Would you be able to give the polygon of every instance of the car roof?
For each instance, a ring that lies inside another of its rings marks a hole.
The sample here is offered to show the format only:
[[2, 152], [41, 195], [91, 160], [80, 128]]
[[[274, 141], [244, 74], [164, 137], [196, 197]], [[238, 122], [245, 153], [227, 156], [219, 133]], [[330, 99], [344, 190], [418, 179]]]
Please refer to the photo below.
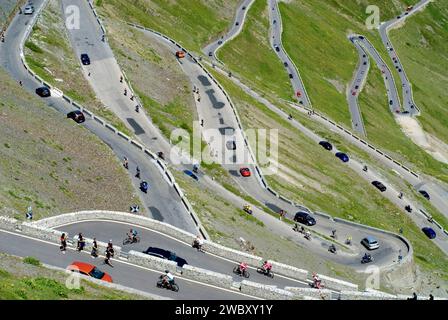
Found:
[[377, 239], [372, 236], [368, 236], [364, 239], [368, 239], [366, 240], [370, 243], [371, 242], [377, 242]]
[[92, 271], [95, 266], [87, 263], [78, 261], [73, 261], [70, 266], [74, 266], [78, 267], [79, 270], [83, 272], [88, 273]]

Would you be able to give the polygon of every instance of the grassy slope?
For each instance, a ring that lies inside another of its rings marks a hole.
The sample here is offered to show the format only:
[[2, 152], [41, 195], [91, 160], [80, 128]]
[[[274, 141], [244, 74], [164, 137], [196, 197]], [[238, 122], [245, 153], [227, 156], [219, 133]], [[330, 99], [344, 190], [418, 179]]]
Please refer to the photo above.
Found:
[[55, 271], [41, 266], [29, 264], [24, 260], [3, 254], [0, 254], [0, 300], [124, 300], [147, 299], [142, 297], [103, 287], [88, 281], [81, 280], [79, 289], [69, 289], [64, 285], [68, 275], [61, 271]]
[[110, 0], [106, 1], [98, 0], [95, 2], [101, 13], [116, 20], [122, 20], [139, 24], [162, 32], [175, 39], [189, 49], [199, 52], [204, 45], [225, 32], [233, 18], [234, 13], [239, 2], [238, 0], [182, 0], [178, 1], [156, 0]]
[[[291, 183], [277, 176], [267, 176], [269, 183], [280, 192], [313, 208], [323, 210], [335, 216], [353, 220], [361, 223], [396, 232], [400, 225], [405, 230], [404, 234], [411, 242], [414, 247], [416, 261], [427, 270], [437, 270], [445, 280], [448, 280], [448, 259], [438, 247], [431, 243], [406, 214], [400, 211], [391, 203], [383, 198], [378, 192], [365, 182], [360, 180], [353, 172], [334, 161], [334, 157], [318, 146], [312, 143], [297, 130], [290, 127], [286, 121], [282, 120], [243, 92], [230, 81], [215, 72], [217, 78], [231, 96], [238, 109], [245, 128], [265, 128], [273, 126], [282, 128], [279, 132], [279, 149], [282, 156], [279, 162], [307, 179]], [[305, 149], [311, 152], [300, 152]], [[314, 161], [319, 157], [319, 162]]]
[[97, 209], [127, 210], [129, 203], [136, 201], [127, 174], [109, 148], [103, 144], [86, 130], [43, 104], [37, 96], [25, 92], [1, 70], [0, 77], [0, 214], [14, 216], [23, 219], [27, 206], [31, 204], [34, 210], [35, 218], [76, 210]]
[[281, 62], [270, 47], [267, 40], [269, 27], [268, 15], [266, 1], [262, 0], [257, 0], [251, 7], [247, 15], [245, 24], [241, 34], [218, 51], [218, 57], [232, 70], [250, 81], [250, 85], [256, 88], [265, 95], [274, 95], [288, 100], [293, 95], [288, 76]]
[[64, 24], [59, 1], [55, 0], [51, 0], [43, 11], [30, 36], [25, 45], [25, 57], [28, 64], [41, 78], [60, 89], [67, 95], [107, 120], [116, 127], [130, 136], [132, 134], [126, 127], [115, 115], [102, 105], [100, 101], [96, 98], [94, 91], [84, 77], [78, 57], [76, 57], [72, 49]]
[[[308, 91], [315, 107], [327, 114], [334, 119], [350, 127], [350, 117], [345, 97], [345, 91], [339, 94], [335, 87], [323, 78], [336, 79], [343, 85], [350, 83], [358, 59], [354, 47], [346, 38], [347, 33], [355, 31], [367, 35], [377, 49], [382, 55], [384, 60], [390, 65], [390, 59], [386, 55], [377, 30], [368, 31], [363, 23], [366, 16], [363, 11], [365, 6], [345, 1], [328, 1], [314, 1], [312, 5], [295, 2], [288, 4], [280, 4], [284, 25], [284, 43], [293, 60], [298, 64]], [[388, 151], [392, 156], [411, 166], [427, 173], [444, 181], [448, 181], [448, 166], [437, 161], [407, 138], [400, 130], [388, 108], [385, 86], [380, 72], [372, 61], [367, 84], [360, 96], [360, 104], [368, 136], [368, 140]], [[374, 1], [368, 3], [377, 5], [381, 8], [382, 20], [387, 20], [394, 16], [397, 10], [386, 9], [384, 1]], [[300, 38], [296, 35], [300, 29]], [[396, 80], [399, 79], [394, 70]], [[439, 132], [442, 137], [444, 132]], [[443, 87], [439, 85], [439, 91]], [[384, 138], [387, 131], [387, 139]], [[414, 23], [411, 19], [409, 24]]]
[[448, 113], [446, 107], [447, 100], [445, 91], [448, 86], [448, 78], [446, 70], [448, 69], [448, 45], [446, 39], [446, 35], [448, 28], [448, 1], [436, 1], [429, 4], [424, 11], [415, 15], [401, 28], [391, 30], [389, 35], [409, 77], [413, 86], [414, 100], [421, 109], [421, 116], [418, 118], [427, 132], [435, 135], [448, 144]]

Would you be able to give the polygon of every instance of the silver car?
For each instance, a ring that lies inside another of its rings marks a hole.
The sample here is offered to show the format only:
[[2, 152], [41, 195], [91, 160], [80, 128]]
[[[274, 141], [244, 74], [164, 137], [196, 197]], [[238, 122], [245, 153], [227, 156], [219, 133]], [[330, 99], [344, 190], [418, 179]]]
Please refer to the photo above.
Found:
[[379, 248], [379, 244], [377, 240], [373, 237], [372, 236], [368, 236], [364, 238], [363, 238], [361, 242], [361, 244], [365, 246], [367, 249], [372, 250], [377, 249]]
[[26, 15], [30, 15], [34, 13], [34, 8], [31, 6], [29, 5], [25, 7], [24, 10], [24, 14]]

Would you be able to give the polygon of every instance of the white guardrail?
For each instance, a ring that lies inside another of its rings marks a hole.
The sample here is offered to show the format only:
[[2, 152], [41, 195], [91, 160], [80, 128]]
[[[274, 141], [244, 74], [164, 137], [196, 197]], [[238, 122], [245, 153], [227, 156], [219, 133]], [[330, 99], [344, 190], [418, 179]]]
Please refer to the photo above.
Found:
[[172, 186], [181, 199], [183, 206], [192, 219], [201, 234], [206, 239], [210, 238], [209, 237], [208, 233], [202, 225], [197, 215], [189, 201], [183, 193], [180, 187], [176, 182], [174, 177], [166, 165], [159, 160], [155, 153], [116, 128], [105, 120], [95, 114], [91, 111], [64, 94], [61, 90], [53, 86], [46, 82], [40, 77], [27, 65], [23, 51], [25, 41], [29, 36], [41, 10], [45, 7], [49, 0], [44, 0], [41, 7], [37, 10], [35, 15], [27, 27], [26, 31], [20, 45], [20, 56], [22, 64], [29, 74], [39, 82], [52, 90], [61, 92], [61, 95], [64, 100], [90, 117], [100, 124], [104, 126], [114, 133], [128, 142], [156, 162], [156, 163], [168, 180], [170, 186]]

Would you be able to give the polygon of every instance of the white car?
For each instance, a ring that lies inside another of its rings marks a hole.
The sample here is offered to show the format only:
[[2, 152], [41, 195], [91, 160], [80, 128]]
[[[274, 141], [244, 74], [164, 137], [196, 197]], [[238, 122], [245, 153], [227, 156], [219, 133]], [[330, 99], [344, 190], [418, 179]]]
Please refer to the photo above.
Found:
[[24, 14], [26, 15], [30, 15], [34, 13], [34, 8], [31, 6], [26, 6], [24, 9]]
[[361, 240], [362, 245], [364, 245], [367, 249], [372, 250], [377, 249], [379, 248], [379, 244], [377, 240], [373, 237], [372, 236], [368, 236]]

